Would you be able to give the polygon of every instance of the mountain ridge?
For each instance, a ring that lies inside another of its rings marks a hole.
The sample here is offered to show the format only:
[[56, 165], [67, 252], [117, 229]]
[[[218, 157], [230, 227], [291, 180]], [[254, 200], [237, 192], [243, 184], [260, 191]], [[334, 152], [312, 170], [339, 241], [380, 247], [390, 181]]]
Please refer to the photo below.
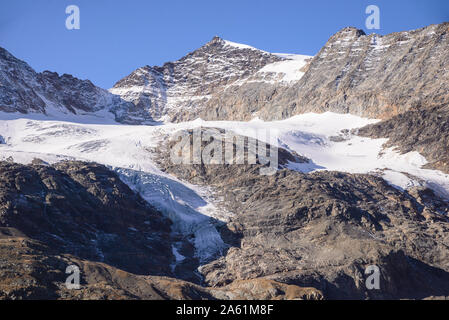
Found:
[[118, 96], [113, 95], [106, 90], [95, 86], [89, 79], [81, 80], [69, 74], [59, 74], [48, 70], [38, 73], [25, 62], [15, 57], [4, 48], [0, 48], [0, 111], [11, 113], [18, 112], [22, 114], [35, 113], [47, 115], [52, 114], [56, 116], [69, 114], [78, 115], [94, 114], [105, 111], [109, 113], [111, 118], [124, 123], [130, 122], [129, 115], [134, 108], [132, 104], [125, 102]]
[[[368, 34], [354, 27], [346, 27], [332, 35], [315, 57], [303, 57], [301, 62], [287, 64], [296, 59], [291, 55], [270, 53], [250, 46], [231, 42], [216, 36], [204, 45], [175, 61], [167, 62], [160, 66], [142, 66], [117, 82], [108, 92], [95, 86], [88, 80], [80, 80], [67, 75], [58, 76], [48, 70], [38, 74], [24, 62], [14, 57], [3, 48], [1, 54], [3, 81], [0, 94], [0, 110], [8, 112], [45, 112], [49, 104], [70, 113], [104, 110], [112, 112], [117, 121], [127, 123], [143, 123], [153, 120], [168, 122], [180, 122], [201, 118], [207, 120], [249, 120], [256, 117], [266, 120], [276, 120], [307, 112], [331, 112], [349, 113], [366, 117], [385, 119], [417, 107], [431, 107], [448, 101], [449, 72], [443, 65], [449, 58], [448, 30], [449, 23], [441, 23], [410, 31], [395, 32], [386, 35]], [[13, 93], [10, 81], [6, 82], [10, 75], [19, 85]], [[48, 95], [48, 91], [65, 91], [65, 95]], [[297, 73], [292, 77], [286, 77], [285, 72], [293, 71]], [[434, 86], [434, 80], [441, 80]]]

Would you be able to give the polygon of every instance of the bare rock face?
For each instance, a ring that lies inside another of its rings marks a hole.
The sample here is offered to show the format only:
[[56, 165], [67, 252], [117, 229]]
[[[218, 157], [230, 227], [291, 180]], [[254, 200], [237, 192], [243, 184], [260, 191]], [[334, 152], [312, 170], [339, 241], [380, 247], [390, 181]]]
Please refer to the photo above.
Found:
[[[417, 190], [404, 193], [390, 186], [382, 179], [374, 176], [333, 172], [320, 172], [305, 174], [284, 169], [271, 176], [262, 176], [258, 173], [261, 165], [231, 165], [227, 166], [210, 164], [182, 165], [171, 165], [169, 161], [159, 161], [162, 168], [182, 179], [211, 186], [216, 197], [222, 199], [223, 206], [235, 216], [220, 229], [223, 240], [230, 246], [224, 256], [201, 267], [206, 283], [211, 286], [223, 286], [236, 281], [255, 279], [268, 279], [291, 285], [317, 288], [327, 299], [362, 299], [423, 298], [433, 296], [447, 296], [449, 288], [449, 237], [448, 205], [429, 190]], [[368, 290], [365, 284], [365, 269], [371, 265], [379, 266], [381, 274], [381, 290]], [[161, 147], [161, 154], [168, 157], [167, 150]]]
[[[81, 80], [66, 74], [59, 76], [56, 72], [45, 71], [41, 73], [36, 73], [29, 65], [13, 56], [3, 48], [0, 48], [0, 111], [8, 112], [33, 113], [42, 113], [44, 114], [56, 112], [78, 114], [86, 114], [93, 113], [104, 110], [112, 112], [118, 121], [125, 122], [132, 122], [127, 113], [131, 112], [135, 106], [124, 101], [118, 96], [116, 96], [101, 88], [97, 87], [88, 80]], [[148, 120], [144, 118], [140, 121]]]
[[[357, 298], [421, 298], [432, 295], [447, 295], [449, 280], [447, 271], [448, 239], [445, 233], [449, 225], [447, 218], [440, 218], [437, 210], [423, 207], [415, 200], [411, 200], [385, 184], [382, 180], [368, 176], [346, 175], [335, 173], [320, 173], [308, 175], [284, 171], [273, 177], [255, 178], [254, 186], [247, 186], [247, 178], [226, 187], [220, 185], [218, 194], [224, 197], [236, 216], [222, 231], [223, 239], [232, 246], [224, 257], [201, 268], [207, 282], [212, 285], [222, 284], [239, 279], [263, 277], [286, 283], [314, 287], [321, 290], [328, 299]], [[370, 265], [377, 265], [381, 271], [381, 291], [371, 291], [366, 289], [364, 271]], [[425, 216], [428, 210], [430, 214], [428, 221]]]
[[418, 106], [431, 107], [449, 101], [449, 72], [445, 66], [449, 58], [449, 22], [412, 31], [394, 33], [384, 36], [374, 35], [365, 35], [363, 31], [352, 28], [346, 28], [334, 35], [314, 58], [303, 78], [284, 95], [295, 98], [288, 103], [283, 96], [274, 101], [288, 108], [290, 115], [311, 111], [319, 112], [330, 111], [354, 114], [374, 118], [388, 118]]
[[32, 84], [36, 85], [37, 79], [37, 74], [29, 65], [24, 62], [13, 57], [9, 52], [2, 48], [0, 48], [0, 70], [1, 74], [0, 81], [0, 110], [7, 112], [19, 112], [23, 113], [32, 112], [39, 112], [44, 113], [45, 109], [45, 103], [32, 88]]
[[220, 288], [210, 288], [209, 291], [215, 298], [222, 300], [322, 300], [323, 296], [322, 292], [314, 288], [306, 288], [282, 283], [267, 279], [254, 279], [250, 280], [246, 280], [236, 281], [227, 286]]
[[429, 162], [426, 166], [430, 168], [437, 169], [449, 174], [449, 105], [446, 104], [441, 106], [430, 108], [425, 108], [419, 107], [398, 115], [379, 123], [373, 124], [357, 130], [357, 135], [367, 136], [375, 138], [388, 138], [387, 147], [396, 146], [404, 153], [416, 151], [423, 155]]

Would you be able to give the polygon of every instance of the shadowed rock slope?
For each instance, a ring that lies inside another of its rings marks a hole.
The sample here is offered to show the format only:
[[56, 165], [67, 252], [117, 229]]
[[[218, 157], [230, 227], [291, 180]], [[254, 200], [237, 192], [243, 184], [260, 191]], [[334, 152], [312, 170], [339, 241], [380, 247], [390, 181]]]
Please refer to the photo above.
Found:
[[26, 236], [44, 243], [61, 253], [72, 254], [84, 259], [104, 262], [134, 273], [165, 275], [170, 273], [169, 264], [175, 258], [171, 255], [170, 238], [170, 221], [166, 219], [123, 183], [113, 172], [101, 165], [78, 162], [62, 162], [53, 166], [39, 165], [26, 166], [9, 163], [1, 163], [0, 168], [0, 226], [18, 230]]
[[[293, 285], [288, 285], [270, 280], [257, 279], [246, 281], [238, 281], [228, 286], [220, 288], [205, 288], [195, 284], [169, 277], [139, 275], [121, 270], [104, 263], [80, 259], [72, 255], [61, 254], [41, 242], [28, 238], [16, 230], [1, 227], [0, 232], [0, 299], [31, 299], [122, 300], [144, 299], [148, 300], [185, 299], [193, 299], [197, 300], [208, 299], [320, 299], [324, 298], [319, 290], [312, 288], [303, 288]], [[68, 276], [65, 272], [66, 268], [71, 265], [75, 265], [79, 267], [81, 279], [79, 290], [67, 289], [65, 282]]]

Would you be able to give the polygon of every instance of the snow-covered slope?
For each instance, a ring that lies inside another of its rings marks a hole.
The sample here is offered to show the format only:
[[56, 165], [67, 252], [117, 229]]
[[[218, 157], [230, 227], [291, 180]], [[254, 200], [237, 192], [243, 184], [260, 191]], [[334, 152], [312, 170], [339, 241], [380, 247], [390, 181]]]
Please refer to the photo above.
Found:
[[449, 176], [438, 171], [420, 168], [427, 161], [415, 152], [402, 155], [390, 148], [385, 150], [381, 147], [386, 139], [372, 139], [355, 136], [349, 133], [350, 129], [361, 127], [377, 121], [354, 116], [330, 113], [301, 115], [282, 121], [266, 122], [256, 119], [249, 122], [215, 121], [203, 121], [199, 119], [191, 122], [153, 126], [141, 126], [123, 125], [112, 122], [100, 125], [86, 118], [84, 123], [66, 122], [48, 119], [35, 119], [16, 117], [0, 112], [0, 136], [0, 159], [29, 164], [35, 157], [51, 163], [66, 159], [92, 161], [107, 165], [117, 171], [124, 181], [151, 203], [166, 214], [174, 222], [173, 230], [187, 238], [193, 235], [192, 241], [201, 262], [208, 261], [222, 252], [226, 247], [216, 228], [217, 224], [228, 220], [232, 213], [220, 208], [220, 203], [207, 188], [192, 185], [160, 171], [154, 161], [154, 149], [166, 136], [179, 130], [193, 128], [201, 126], [227, 129], [241, 135], [250, 136], [264, 140], [260, 132], [268, 132], [275, 137], [279, 146], [292, 150], [312, 160], [312, 162], [303, 164], [291, 164], [290, 169], [306, 172], [312, 172], [316, 170], [334, 170], [353, 173], [369, 173], [382, 176], [391, 184], [401, 189], [405, 189], [417, 185], [427, 186], [434, 190], [441, 196], [449, 199]]
[[449, 199], [449, 175], [436, 170], [421, 169], [427, 162], [425, 158], [416, 152], [402, 154], [393, 148], [382, 148], [387, 139], [371, 139], [351, 134], [351, 130], [379, 121], [374, 119], [368, 119], [348, 114], [339, 114], [328, 112], [321, 114], [310, 113], [296, 116], [282, 121], [266, 122], [258, 119], [248, 122], [218, 121], [195, 121], [196, 125], [228, 129], [240, 134], [254, 137], [263, 140], [263, 136], [256, 133], [267, 130], [277, 138], [279, 146], [292, 150], [312, 160], [312, 163], [292, 164], [289, 168], [304, 172], [311, 172], [317, 170], [324, 170], [339, 171], [351, 173], [368, 173], [381, 176], [394, 186], [403, 189], [419, 185], [429, 187], [441, 196]]
[[304, 55], [286, 54], [276, 54], [276, 55], [285, 59], [285, 60], [266, 65], [256, 73], [255, 78], [261, 78], [271, 76], [271, 80], [265, 80], [273, 83], [278, 82], [285, 82], [289, 83], [297, 81], [301, 79], [304, 74], [304, 68], [307, 64], [313, 57]]

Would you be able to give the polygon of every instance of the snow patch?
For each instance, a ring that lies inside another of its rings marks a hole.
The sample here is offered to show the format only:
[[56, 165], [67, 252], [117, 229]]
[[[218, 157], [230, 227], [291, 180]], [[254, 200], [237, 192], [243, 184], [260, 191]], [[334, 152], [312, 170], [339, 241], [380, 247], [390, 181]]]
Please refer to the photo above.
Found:
[[258, 49], [248, 45], [234, 42], [226, 40], [223, 40], [226, 45], [240, 49], [248, 49], [260, 51], [265, 52], [265, 51]]
[[257, 72], [256, 76], [262, 73], [275, 73], [279, 75], [278, 81], [287, 82], [292, 82], [300, 80], [304, 74], [303, 69], [305, 67], [312, 57], [303, 55], [281, 54], [276, 54], [287, 59], [287, 60], [272, 63], [267, 65]]

